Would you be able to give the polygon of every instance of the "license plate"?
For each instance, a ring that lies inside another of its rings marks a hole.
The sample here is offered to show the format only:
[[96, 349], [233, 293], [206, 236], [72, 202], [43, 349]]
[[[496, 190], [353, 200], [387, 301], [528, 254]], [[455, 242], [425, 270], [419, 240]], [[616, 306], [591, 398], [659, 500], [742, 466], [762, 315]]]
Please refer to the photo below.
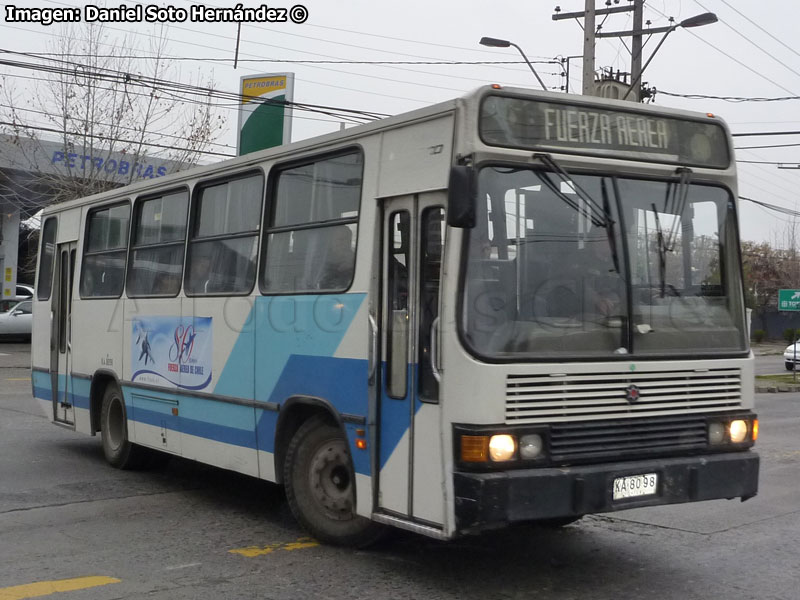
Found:
[[613, 500], [652, 495], [656, 494], [657, 490], [658, 476], [655, 472], [646, 474], [615, 478], [613, 484]]

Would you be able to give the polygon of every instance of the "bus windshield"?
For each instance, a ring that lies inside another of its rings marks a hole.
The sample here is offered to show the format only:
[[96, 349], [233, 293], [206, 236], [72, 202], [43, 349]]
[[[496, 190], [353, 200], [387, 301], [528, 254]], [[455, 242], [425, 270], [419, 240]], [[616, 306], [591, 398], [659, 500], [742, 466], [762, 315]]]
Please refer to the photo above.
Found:
[[477, 355], [495, 359], [590, 358], [670, 355], [681, 356], [743, 352], [747, 350], [734, 206], [729, 190], [691, 182], [688, 172], [668, 180], [648, 180], [596, 174], [568, 174], [530, 168], [491, 166], [480, 170], [477, 225], [468, 235], [460, 328], [467, 344]]

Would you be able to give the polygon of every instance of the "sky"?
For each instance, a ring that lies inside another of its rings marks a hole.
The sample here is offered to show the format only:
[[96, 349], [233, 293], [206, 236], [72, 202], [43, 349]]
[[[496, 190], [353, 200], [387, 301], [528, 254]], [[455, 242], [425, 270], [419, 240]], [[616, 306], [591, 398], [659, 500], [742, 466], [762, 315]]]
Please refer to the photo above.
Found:
[[[180, 22], [168, 25], [166, 55], [180, 59], [171, 80], [189, 81], [213, 76], [217, 88], [236, 93], [241, 76], [288, 71], [295, 72], [295, 101], [394, 115], [459, 96], [485, 83], [537, 88], [538, 83], [524, 64], [494, 65], [466, 64], [334, 64], [309, 61], [468, 62], [521, 60], [515, 49], [488, 49], [477, 44], [483, 35], [510, 40], [519, 45], [534, 64], [547, 87], [559, 91], [566, 81], [561, 67], [545, 61], [582, 54], [583, 32], [577, 20], [551, 20], [557, 2], [506, 0], [455, 0], [390, 2], [383, 0], [300, 1], [308, 13], [305, 22], [242, 24], [238, 68], [233, 68], [237, 23]], [[800, 131], [800, 45], [797, 41], [800, 3], [783, 0], [647, 0], [643, 17], [657, 27], [711, 10], [720, 22], [697, 29], [678, 29], [669, 36], [645, 72], [643, 80], [657, 89], [655, 105], [715, 113], [726, 120], [734, 133]], [[799, 211], [800, 169], [782, 169], [773, 163], [800, 164], [800, 134], [735, 138], [735, 147], [797, 144], [783, 147], [737, 150], [740, 195]], [[44, 52], [61, 26], [7, 22], [0, 13], [0, 49], [27, 52]], [[787, 217], [747, 202], [740, 203], [741, 239], [783, 243]], [[340, 129], [340, 120], [321, 114], [297, 114], [292, 127], [294, 141]], [[608, 67], [625, 71], [630, 69], [630, 54], [620, 39], [598, 39], [596, 68]], [[152, 23], [107, 23], [108, 37], [134, 35], [145, 50], [155, 30]], [[213, 150], [234, 152], [236, 115], [227, 107], [228, 127]], [[597, 19], [605, 32], [632, 28], [630, 12]], [[19, 7], [85, 7], [88, 3], [71, 0], [15, 1]], [[24, 89], [31, 73], [0, 64], [0, 71]], [[581, 90], [581, 58], [570, 59], [570, 91]], [[728, 101], [711, 98], [687, 98], [680, 95], [749, 98], [796, 98], [782, 101]], [[586, 0], [561, 0], [562, 12], [582, 11]], [[649, 57], [662, 34], [655, 35], [645, 44], [644, 61]], [[234, 8], [234, 0], [209, 0], [204, 6]], [[291, 9], [299, 0], [276, 0], [270, 7]], [[171, 0], [173, 7], [188, 9], [194, 2]], [[125, 6], [165, 3], [126, 1]], [[243, 6], [260, 6], [262, 2], [244, 1]], [[117, 7], [122, 2], [108, 2], [104, 6]]]

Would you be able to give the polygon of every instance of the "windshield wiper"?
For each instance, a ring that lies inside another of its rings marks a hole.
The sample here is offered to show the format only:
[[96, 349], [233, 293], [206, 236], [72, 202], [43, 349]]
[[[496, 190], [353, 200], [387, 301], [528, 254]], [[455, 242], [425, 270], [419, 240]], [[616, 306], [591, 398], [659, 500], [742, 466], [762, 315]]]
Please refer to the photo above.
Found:
[[[677, 183], [668, 182], [664, 206], [664, 214], [674, 214], [673, 221], [668, 236], [665, 236], [660, 222], [659, 213], [654, 202], [652, 208], [654, 215], [657, 233], [657, 245], [659, 256], [659, 282], [660, 295], [663, 299], [666, 295], [666, 254], [673, 251], [677, 242], [678, 227], [687, 202], [692, 170], [685, 167], [680, 167], [675, 172], [680, 175]], [[669, 285], [675, 295], [680, 295], [674, 287]]]
[[[603, 203], [601, 207], [594, 198], [579, 185], [570, 178], [569, 173], [548, 154], [538, 153], [533, 156], [540, 160], [548, 167], [559, 176], [564, 183], [577, 194], [588, 208], [588, 213], [580, 207], [553, 182], [546, 173], [542, 176], [537, 173], [546, 186], [563, 201], [578, 212], [589, 218], [594, 226], [602, 227], [606, 230], [608, 242], [615, 271], [621, 273], [617, 248], [615, 229], [615, 222], [611, 215], [611, 207], [606, 184], [606, 178], [601, 178], [601, 190]], [[616, 179], [612, 178], [616, 197], [619, 197]]]
[[547, 173], [541, 174], [536, 172], [540, 179], [555, 194], [564, 202], [579, 213], [589, 218], [594, 226], [608, 228], [609, 214], [577, 183], [570, 178], [569, 173], [548, 154], [542, 153], [535, 153], [534, 158], [539, 160], [556, 174], [562, 182], [575, 192], [584, 203], [586, 208], [580, 206], [560, 189], [549, 177]]
[[[692, 172], [689, 168], [682, 167], [675, 170], [679, 177], [679, 181], [673, 185], [672, 182], [668, 182], [667, 197], [665, 200], [665, 213], [668, 214], [674, 212], [675, 216], [670, 231], [667, 242], [667, 248], [669, 252], [673, 251], [677, 241], [678, 225], [681, 221], [688, 197], [689, 190]], [[671, 198], [670, 196], [670, 189], [673, 191]]]
[[[615, 222], [611, 217], [611, 211], [609, 198], [606, 183], [606, 177], [601, 178], [601, 190], [603, 202], [603, 208], [605, 215], [607, 237], [613, 263], [616, 272], [620, 273], [619, 259], [617, 249], [615, 230], [614, 226]], [[612, 178], [612, 182], [614, 186], [615, 196], [619, 199], [619, 192], [617, 186], [616, 178]]]

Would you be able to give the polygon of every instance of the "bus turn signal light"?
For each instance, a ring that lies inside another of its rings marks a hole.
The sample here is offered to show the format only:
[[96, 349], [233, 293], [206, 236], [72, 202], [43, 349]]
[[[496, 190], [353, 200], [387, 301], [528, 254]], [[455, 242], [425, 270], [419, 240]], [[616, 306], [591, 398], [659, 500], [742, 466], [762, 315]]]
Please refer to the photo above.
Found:
[[473, 463], [480, 462], [485, 462], [488, 460], [489, 448], [489, 436], [481, 436], [461, 435], [461, 461]]
[[758, 419], [754, 419], [752, 425], [752, 441], [754, 442], [757, 440], [759, 431], [759, 423]]

